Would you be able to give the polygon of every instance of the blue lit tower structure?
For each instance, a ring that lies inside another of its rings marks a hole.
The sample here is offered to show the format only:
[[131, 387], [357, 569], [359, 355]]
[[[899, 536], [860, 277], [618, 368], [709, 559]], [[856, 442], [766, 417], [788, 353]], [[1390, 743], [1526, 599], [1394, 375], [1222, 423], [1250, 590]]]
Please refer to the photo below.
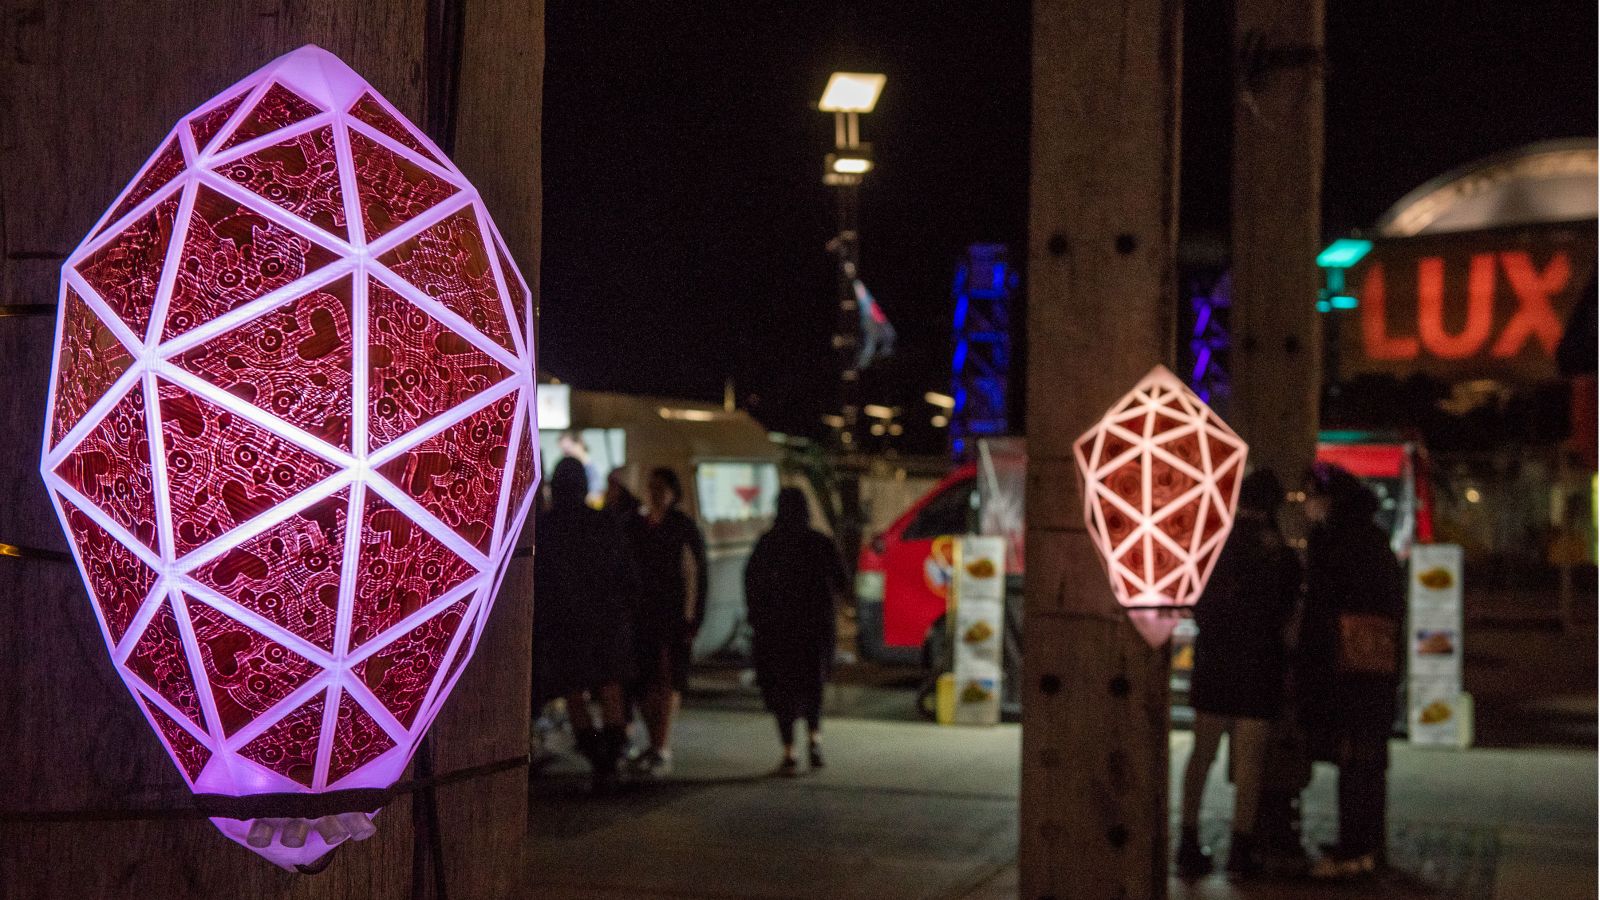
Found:
[[1188, 358], [1189, 369], [1186, 380], [1199, 397], [1220, 413], [1225, 413], [1231, 396], [1231, 379], [1227, 368], [1231, 341], [1228, 318], [1231, 305], [1231, 272], [1223, 271], [1205, 286], [1203, 281], [1190, 290]]
[[955, 304], [953, 327], [952, 384], [953, 407], [948, 425], [952, 455], [960, 460], [975, 450], [974, 439], [1008, 433], [1007, 409], [1011, 346], [1009, 302], [1019, 282], [1015, 271], [1009, 264], [1007, 247], [1002, 244], [972, 244], [957, 265], [953, 288]]

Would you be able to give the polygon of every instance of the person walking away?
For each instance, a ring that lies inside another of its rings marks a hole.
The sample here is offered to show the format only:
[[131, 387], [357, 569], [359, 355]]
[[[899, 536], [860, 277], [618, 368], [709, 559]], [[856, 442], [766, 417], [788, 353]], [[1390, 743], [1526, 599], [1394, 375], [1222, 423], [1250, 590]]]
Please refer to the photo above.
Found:
[[1183, 775], [1178, 873], [1183, 877], [1199, 877], [1212, 871], [1211, 854], [1199, 839], [1199, 814], [1206, 782], [1223, 734], [1228, 734], [1230, 763], [1235, 790], [1232, 843], [1226, 866], [1230, 873], [1244, 878], [1260, 872], [1253, 840], [1270, 724], [1281, 710], [1286, 663], [1285, 632], [1301, 590], [1301, 565], [1278, 529], [1276, 516], [1285, 494], [1274, 472], [1263, 468], [1249, 475], [1241, 485], [1237, 516], [1207, 585], [1193, 610], [1197, 627], [1189, 702], [1194, 710], [1193, 747]]
[[[588, 481], [581, 462], [569, 457], [558, 462], [551, 479], [551, 506], [537, 518], [538, 552], [535, 558], [535, 709], [554, 698], [564, 698], [578, 749], [591, 764], [596, 790], [604, 791], [614, 784], [626, 737], [627, 708], [622, 686], [633, 677], [630, 619], [638, 586], [624, 533], [610, 517], [585, 505]], [[589, 702], [599, 701], [602, 727], [596, 728]]]
[[697, 526], [681, 509], [682, 489], [675, 471], [662, 467], [652, 470], [647, 486], [648, 514], [635, 519], [632, 542], [641, 578], [641, 598], [636, 624], [636, 658], [639, 681], [636, 688], [649, 738], [649, 748], [634, 759], [630, 768], [638, 776], [648, 779], [662, 778], [671, 772], [670, 730], [687, 683], [692, 645], [704, 613], [707, 585], [705, 544]]
[[1406, 578], [1389, 545], [1388, 536], [1374, 521], [1379, 501], [1355, 476], [1337, 467], [1318, 463], [1307, 478], [1306, 517], [1311, 524], [1307, 548], [1307, 595], [1298, 648], [1304, 674], [1297, 680], [1314, 756], [1337, 765], [1338, 840], [1312, 867], [1311, 876], [1326, 879], [1356, 877], [1374, 872], [1383, 862], [1386, 849], [1386, 777], [1389, 738], [1396, 717], [1405, 604]]
[[847, 587], [847, 578], [837, 548], [829, 538], [809, 527], [810, 511], [804, 492], [797, 488], [785, 488], [778, 494], [775, 524], [757, 543], [746, 565], [744, 580], [749, 622], [753, 631], [753, 662], [765, 705], [775, 718], [784, 753], [775, 774], [790, 776], [799, 773], [795, 747], [795, 721], [803, 719], [808, 730], [808, 765], [814, 771], [824, 766], [821, 744], [821, 713], [823, 686], [832, 668], [836, 639], [835, 604]]

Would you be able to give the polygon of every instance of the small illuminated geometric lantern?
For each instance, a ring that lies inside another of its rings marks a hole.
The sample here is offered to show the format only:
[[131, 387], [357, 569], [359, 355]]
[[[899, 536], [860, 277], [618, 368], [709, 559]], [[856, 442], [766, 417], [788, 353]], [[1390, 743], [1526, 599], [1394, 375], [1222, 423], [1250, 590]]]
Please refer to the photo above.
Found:
[[1158, 365], [1076, 442], [1075, 451], [1084, 495], [1086, 524], [1120, 604], [1134, 613], [1194, 605], [1207, 581], [1221, 547], [1232, 527], [1247, 449], [1243, 441], [1169, 370]]
[[[477, 192], [446, 156], [352, 70], [326, 51], [308, 45], [269, 64], [183, 118], [63, 267], [55, 360], [41, 468], [87, 586], [113, 662], [187, 783], [200, 795], [320, 794], [389, 786], [397, 781], [475, 649], [531, 502], [538, 475], [531, 295]], [[341, 817], [213, 819], [224, 833], [284, 867], [313, 862], [341, 840], [371, 833], [364, 808]]]

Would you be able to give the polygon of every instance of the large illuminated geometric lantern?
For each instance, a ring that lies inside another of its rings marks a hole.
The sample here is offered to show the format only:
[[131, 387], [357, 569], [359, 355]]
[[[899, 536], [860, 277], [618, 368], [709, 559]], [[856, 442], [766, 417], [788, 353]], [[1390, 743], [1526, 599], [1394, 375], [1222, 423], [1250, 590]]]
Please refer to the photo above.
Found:
[[1247, 449], [1243, 441], [1168, 369], [1158, 365], [1076, 442], [1075, 453], [1083, 487], [1085, 521], [1119, 603], [1133, 611], [1189, 606], [1197, 601], [1232, 526]]
[[[399, 779], [477, 644], [531, 502], [538, 475], [531, 295], [477, 192], [446, 156], [340, 59], [309, 45], [269, 64], [183, 118], [63, 267], [55, 360], [41, 468], [79, 565], [114, 663], [184, 778], [197, 793], [238, 797], [387, 787]], [[285, 867], [314, 861], [353, 830], [360, 836], [370, 827], [360, 813], [340, 821], [213, 819], [226, 834]]]

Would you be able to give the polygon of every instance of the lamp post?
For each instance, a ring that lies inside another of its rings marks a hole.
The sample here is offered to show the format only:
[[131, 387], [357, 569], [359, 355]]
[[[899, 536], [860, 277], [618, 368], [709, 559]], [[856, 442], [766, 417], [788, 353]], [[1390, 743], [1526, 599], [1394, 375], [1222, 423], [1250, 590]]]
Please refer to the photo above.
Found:
[[859, 141], [859, 115], [872, 112], [887, 78], [883, 74], [838, 72], [832, 74], [817, 109], [835, 116], [835, 146], [825, 157], [823, 184], [835, 188], [838, 214], [838, 231], [826, 246], [836, 260], [836, 279], [838, 286], [837, 325], [832, 344], [840, 357], [839, 412], [842, 423], [839, 432], [840, 448], [847, 454], [857, 449], [860, 406], [858, 402], [861, 335], [860, 315], [854, 285], [857, 274], [859, 243], [857, 216], [859, 203], [858, 188], [865, 174], [873, 167], [870, 145]]

